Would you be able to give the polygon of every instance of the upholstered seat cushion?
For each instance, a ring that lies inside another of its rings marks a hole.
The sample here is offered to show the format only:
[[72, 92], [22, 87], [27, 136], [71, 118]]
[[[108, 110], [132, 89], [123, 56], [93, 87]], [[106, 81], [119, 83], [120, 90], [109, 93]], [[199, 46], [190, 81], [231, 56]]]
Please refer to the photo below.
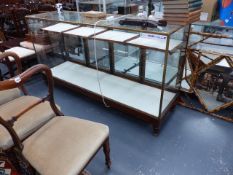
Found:
[[10, 101], [19, 97], [20, 97], [20, 90], [17, 88], [8, 90], [0, 91], [0, 105], [1, 105]]
[[55, 117], [34, 134], [24, 141], [24, 145], [23, 154], [30, 163], [40, 174], [47, 175], [75, 175], [80, 173], [84, 167], [92, 157], [109, 135], [109, 128], [105, 125], [89, 121], [71, 117]]
[[21, 46], [28, 49], [35, 50], [37, 51], [35, 52], [38, 52], [45, 51], [45, 52], [52, 49], [54, 47], [51, 45], [46, 45], [38, 44], [34, 43], [34, 45], [32, 42], [26, 41], [22, 41], [24, 42], [20, 42], [20, 46]]
[[[20, 47], [16, 46], [18, 47], [13, 47], [4, 51], [6, 52], [8, 51], [13, 52], [19, 56], [19, 58], [24, 58], [32, 56], [35, 54], [35, 51], [33, 50], [21, 47]], [[9, 57], [10, 61], [14, 61], [14, 58], [13, 57]]]
[[[14, 124], [14, 128], [20, 139], [24, 139], [35, 131], [43, 125], [55, 115], [48, 102], [43, 102], [29, 110], [20, 117]], [[4, 120], [8, 120], [12, 119], [12, 117], [23, 111], [33, 104], [35, 104], [39, 99], [40, 98], [29, 96], [23, 96], [18, 98], [0, 106], [0, 115]], [[6, 149], [10, 148], [13, 144], [13, 142], [9, 134], [6, 129], [2, 126], [0, 126], [0, 147], [4, 149]]]

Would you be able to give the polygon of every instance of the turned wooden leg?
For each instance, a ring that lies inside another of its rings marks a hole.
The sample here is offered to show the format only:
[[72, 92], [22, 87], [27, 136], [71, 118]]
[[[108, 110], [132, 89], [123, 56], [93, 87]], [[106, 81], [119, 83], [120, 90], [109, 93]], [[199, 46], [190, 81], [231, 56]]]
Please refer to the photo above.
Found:
[[103, 145], [103, 149], [105, 156], [105, 163], [108, 168], [110, 168], [111, 164], [110, 153], [110, 149], [109, 138], [107, 138]]

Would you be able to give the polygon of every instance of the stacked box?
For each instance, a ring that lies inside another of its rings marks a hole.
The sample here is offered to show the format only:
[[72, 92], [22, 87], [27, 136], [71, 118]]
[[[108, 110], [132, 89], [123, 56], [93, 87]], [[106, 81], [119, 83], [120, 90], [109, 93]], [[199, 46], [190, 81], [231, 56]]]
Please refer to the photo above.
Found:
[[201, 10], [202, 6], [202, 0], [163, 0], [164, 14], [164, 19], [167, 20], [169, 24], [173, 24], [186, 25], [193, 22], [198, 21], [199, 21], [200, 17]]

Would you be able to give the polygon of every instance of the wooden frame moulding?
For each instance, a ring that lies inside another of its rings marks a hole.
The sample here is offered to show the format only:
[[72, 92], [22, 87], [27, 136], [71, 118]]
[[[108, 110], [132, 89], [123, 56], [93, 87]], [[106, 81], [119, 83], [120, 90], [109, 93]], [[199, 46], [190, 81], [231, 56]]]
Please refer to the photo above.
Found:
[[[195, 83], [197, 79], [197, 78], [201, 72], [206, 70], [222, 60], [225, 59], [232, 68], [233, 66], [233, 62], [232, 55], [228, 55], [228, 54], [224, 55], [217, 52], [210, 52], [193, 49], [190, 47], [199, 43], [209, 44], [222, 46], [233, 47], [229, 45], [212, 43], [204, 42], [206, 39], [213, 37], [211, 38], [218, 38], [233, 39], [225, 35], [210, 33], [201, 32], [197, 32], [191, 31], [191, 25], [193, 24], [190, 24], [188, 34], [189, 32], [189, 37], [192, 35], [190, 34], [203, 36], [203, 39], [191, 44], [192, 45], [187, 45], [186, 52], [186, 59], [187, 59], [191, 69], [192, 73], [193, 74], [185, 78], [187, 78], [188, 85], [189, 84], [192, 91], [188, 92], [190, 94], [186, 94], [188, 95], [193, 93], [197, 96], [199, 101], [204, 108], [205, 109], [200, 109], [191, 105], [188, 105], [185, 101], [179, 100], [179, 104], [185, 107], [204, 113], [208, 114], [214, 117], [216, 117], [222, 119], [226, 121], [233, 122], [233, 120], [215, 113], [219, 111], [220, 111], [228, 107], [233, 106], [233, 101], [225, 104], [212, 110], [208, 110], [208, 109], [203, 100], [199, 95], [196, 89], [195, 88]], [[205, 56], [205, 54], [210, 54], [218, 56], [214, 60], [210, 61], [210, 63], [200, 66], [200, 58], [201, 56]], [[198, 55], [198, 65], [195, 70], [193, 70], [191, 64], [192, 64], [192, 60], [190, 60], [190, 57], [195, 51]]]

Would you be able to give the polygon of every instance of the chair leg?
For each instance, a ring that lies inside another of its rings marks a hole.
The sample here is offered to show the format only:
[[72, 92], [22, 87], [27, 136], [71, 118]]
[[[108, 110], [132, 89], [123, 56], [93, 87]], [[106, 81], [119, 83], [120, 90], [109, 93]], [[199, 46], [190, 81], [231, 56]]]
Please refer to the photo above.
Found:
[[108, 168], [112, 167], [111, 166], [110, 151], [110, 149], [109, 138], [107, 138], [103, 145], [103, 149], [105, 156], [105, 163]]
[[14, 77], [15, 73], [14, 75], [14, 71], [13, 64], [10, 62], [8, 61], [4, 64], [7, 66], [9, 73], [10, 76], [13, 77]]

